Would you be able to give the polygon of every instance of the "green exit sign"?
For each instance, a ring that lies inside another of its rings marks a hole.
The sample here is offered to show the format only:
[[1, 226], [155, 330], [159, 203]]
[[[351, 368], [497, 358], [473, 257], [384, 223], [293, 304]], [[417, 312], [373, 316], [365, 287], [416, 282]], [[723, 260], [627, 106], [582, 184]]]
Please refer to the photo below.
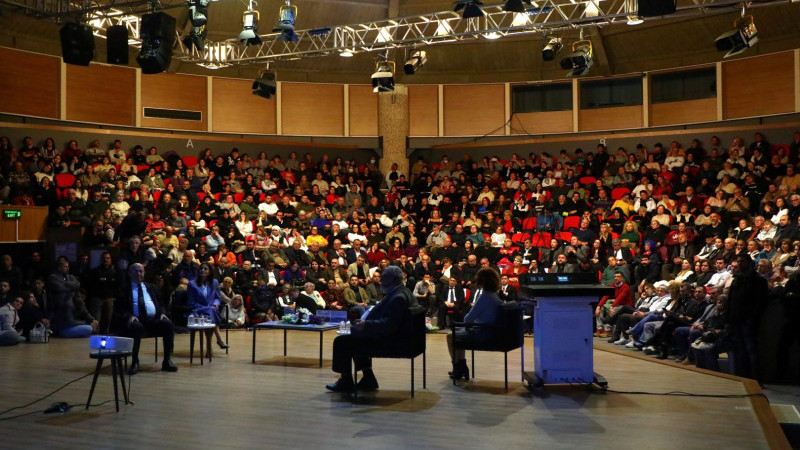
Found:
[[22, 215], [22, 211], [20, 210], [9, 209], [5, 209], [3, 214], [5, 219], [12, 220], [20, 220]]

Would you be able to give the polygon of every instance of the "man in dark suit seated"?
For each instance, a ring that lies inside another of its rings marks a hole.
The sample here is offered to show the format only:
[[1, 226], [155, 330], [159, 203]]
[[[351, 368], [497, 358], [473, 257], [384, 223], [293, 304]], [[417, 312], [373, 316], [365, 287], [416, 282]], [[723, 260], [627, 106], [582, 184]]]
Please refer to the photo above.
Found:
[[452, 320], [460, 321], [463, 316], [464, 312], [467, 307], [465, 300], [465, 293], [463, 288], [455, 277], [450, 277], [446, 285], [442, 286], [437, 292], [439, 307], [437, 317], [439, 328], [445, 327], [446, 323], [446, 319], [448, 311], [452, 311]]
[[500, 278], [500, 288], [498, 292], [498, 296], [503, 302], [507, 302], [516, 301], [518, 296], [517, 289], [513, 286], [509, 284], [509, 279], [508, 275], [504, 274]]
[[[384, 299], [368, 312], [365, 319], [358, 319], [352, 323], [350, 335], [337, 336], [333, 344], [333, 357], [332, 370], [340, 374], [340, 378], [334, 383], [325, 387], [333, 392], [352, 392], [354, 387], [363, 391], [370, 391], [378, 389], [378, 383], [372, 370], [372, 363], [371, 358], [353, 356], [357, 350], [367, 348], [381, 338], [390, 337], [399, 330], [408, 308], [414, 304], [413, 296], [409, 290], [403, 286], [403, 274], [400, 268], [393, 266], [389, 266], [381, 273], [381, 289], [384, 294]], [[356, 370], [362, 370], [363, 376], [356, 387], [354, 386], [351, 361], [355, 363]]]
[[130, 337], [134, 338], [132, 361], [128, 373], [132, 375], [139, 371], [139, 360], [138, 356], [141, 338], [152, 336], [163, 337], [164, 355], [162, 365], [162, 370], [168, 372], [176, 372], [177, 368], [170, 359], [174, 345], [174, 324], [167, 318], [163, 306], [160, 302], [157, 288], [153, 284], [143, 282], [145, 273], [144, 266], [138, 263], [130, 265], [128, 271], [129, 281], [123, 282], [121, 292], [117, 297], [114, 309], [116, 320], [115, 329], [120, 336]]

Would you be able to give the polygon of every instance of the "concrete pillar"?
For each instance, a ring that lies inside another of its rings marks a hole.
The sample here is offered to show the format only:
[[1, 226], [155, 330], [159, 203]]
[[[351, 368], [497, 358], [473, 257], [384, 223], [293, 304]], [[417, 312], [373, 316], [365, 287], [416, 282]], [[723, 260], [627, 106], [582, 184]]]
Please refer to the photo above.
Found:
[[383, 139], [383, 156], [380, 160], [379, 167], [384, 174], [389, 172], [393, 163], [397, 163], [399, 172], [406, 175], [407, 180], [409, 176], [409, 163], [406, 153], [407, 138], [409, 134], [408, 91], [406, 85], [395, 85], [394, 92], [378, 94], [378, 133]]

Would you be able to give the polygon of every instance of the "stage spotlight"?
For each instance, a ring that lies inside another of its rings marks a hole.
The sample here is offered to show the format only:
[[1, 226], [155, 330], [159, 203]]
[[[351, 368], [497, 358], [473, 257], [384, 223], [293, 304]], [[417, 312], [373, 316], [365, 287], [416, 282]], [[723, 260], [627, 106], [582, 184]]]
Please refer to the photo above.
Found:
[[503, 7], [503, 11], [521, 13], [525, 13], [526, 9], [522, 2], [532, 6], [531, 1], [525, 0], [507, 0]]
[[279, 12], [279, 23], [271, 30], [274, 32], [280, 32], [279, 41], [288, 42], [295, 42], [299, 40], [295, 32], [295, 28], [294, 24], [297, 13], [297, 7], [291, 5], [289, 0], [286, 0], [285, 5], [280, 7]]
[[277, 92], [277, 85], [275, 80], [276, 76], [275, 72], [266, 71], [252, 83], [253, 94], [268, 99]]
[[373, 92], [377, 93], [394, 91], [394, 74], [395, 64], [391, 61], [387, 61], [385, 57], [381, 56], [376, 64], [376, 71], [371, 75], [372, 80]]
[[189, 35], [185, 37], [182, 41], [185, 46], [190, 49], [193, 47], [197, 49], [199, 52], [203, 52], [205, 47], [205, 41], [207, 34], [207, 29], [205, 25], [198, 27], [192, 26], [191, 30]]
[[483, 6], [483, 3], [479, 0], [458, 0], [453, 4], [455, 4], [454, 11], [457, 12], [463, 9], [462, 18], [467, 18], [482, 17], [484, 14], [480, 6]]
[[735, 29], [722, 34], [715, 39], [715, 44], [718, 51], [727, 52], [723, 57], [726, 58], [740, 54], [757, 43], [759, 39], [757, 29], [753, 21], [753, 17], [748, 15], [737, 19], [734, 23]]
[[348, 49], [343, 49], [345, 50], [341, 50], [339, 54], [340, 57], [350, 58], [354, 56], [354, 54], [352, 50]]
[[544, 47], [542, 53], [542, 59], [545, 61], [550, 61], [554, 60], [555, 55], [563, 48], [562, 38], [555, 38], [551, 38], [548, 42]]
[[569, 77], [578, 76], [585, 74], [593, 64], [593, 52], [591, 42], [587, 40], [582, 40], [573, 44], [572, 49], [572, 53], [568, 56], [560, 61], [561, 69], [570, 70], [566, 75]]
[[258, 11], [252, 9], [253, 5], [251, 1], [250, 8], [243, 13], [242, 18], [243, 29], [238, 36], [239, 41], [245, 46], [254, 45], [260, 45], [262, 42], [258, 34], [257, 27], [260, 15]]
[[189, 8], [190, 19], [193, 27], [199, 28], [200, 27], [206, 25], [208, 15], [207, 10], [210, 0], [188, 0]]
[[407, 60], [404, 65], [404, 70], [407, 75], [412, 75], [421, 67], [425, 64], [427, 60], [426, 55], [426, 51], [422, 50], [415, 50]]
[[632, 26], [640, 24], [644, 22], [644, 18], [639, 15], [639, 0], [625, 0], [625, 11], [627, 15], [627, 24]]

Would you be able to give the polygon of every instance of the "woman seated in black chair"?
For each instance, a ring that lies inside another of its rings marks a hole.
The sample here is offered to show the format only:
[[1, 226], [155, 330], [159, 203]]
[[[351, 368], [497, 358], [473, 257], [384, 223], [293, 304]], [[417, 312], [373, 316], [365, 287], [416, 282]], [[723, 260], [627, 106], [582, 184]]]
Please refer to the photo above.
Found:
[[448, 348], [453, 365], [453, 371], [448, 373], [453, 380], [462, 379], [469, 380], [469, 370], [466, 363], [464, 348], [459, 348], [458, 344], [467, 342], [474, 343], [482, 343], [491, 339], [493, 331], [491, 325], [495, 323], [501, 302], [497, 293], [500, 286], [500, 276], [493, 268], [482, 268], [476, 273], [473, 288], [482, 290], [480, 297], [476, 299], [473, 306], [464, 318], [464, 324], [479, 324], [487, 326], [456, 328], [455, 333], [447, 335]]

